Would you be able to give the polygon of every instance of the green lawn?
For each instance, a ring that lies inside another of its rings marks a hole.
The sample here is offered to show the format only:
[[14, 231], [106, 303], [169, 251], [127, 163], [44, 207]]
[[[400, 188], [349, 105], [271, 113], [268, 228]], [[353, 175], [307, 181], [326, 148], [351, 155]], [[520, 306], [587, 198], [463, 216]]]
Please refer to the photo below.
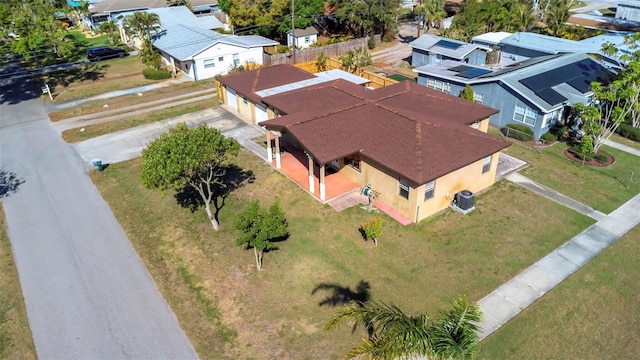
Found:
[[0, 202], [0, 358], [5, 359], [36, 359], [36, 353], [28, 323], [26, 313], [22, 292], [11, 248], [11, 244], [7, 235], [5, 216]]
[[[203, 359], [257, 359], [278, 358], [301, 359], [341, 359], [346, 351], [357, 343], [363, 333], [348, 326], [327, 334], [322, 328], [335, 311], [333, 306], [320, 304], [326, 300], [330, 303], [364, 295], [356, 290], [356, 285], [366, 283], [371, 299], [392, 302], [409, 312], [432, 312], [447, 306], [452, 299], [465, 295], [475, 302], [593, 223], [590, 219], [505, 181], [478, 195], [475, 211], [465, 216], [448, 211], [415, 225], [404, 227], [384, 215], [385, 227], [378, 246], [363, 242], [358, 231], [360, 224], [376, 215], [356, 206], [341, 213], [317, 202], [254, 155], [243, 150], [236, 163], [239, 167], [254, 172], [256, 180], [234, 191], [226, 198], [219, 217], [222, 230], [213, 232], [202, 208], [193, 212], [177, 205], [171, 193], [164, 197], [141, 187], [139, 180], [139, 159], [111, 165], [105, 172], [92, 172], [91, 177], [107, 201], [175, 313], [199, 355]], [[289, 221], [291, 237], [278, 248], [265, 254], [264, 271], [256, 272], [252, 252], [233, 245], [237, 234], [232, 228], [233, 219], [254, 199], [260, 200], [264, 207], [268, 205], [278, 197]]]
[[[520, 173], [538, 182], [605, 213], [609, 213], [640, 192], [640, 181], [634, 181], [640, 174], [640, 158], [612, 148], [604, 146], [600, 149], [613, 155], [616, 163], [609, 167], [595, 167], [585, 166], [568, 160], [564, 155], [564, 151], [568, 146], [562, 142], [544, 148], [534, 147], [512, 139], [507, 139], [513, 144], [505, 152], [527, 162], [531, 165]], [[497, 130], [491, 128], [490, 132], [496, 134]], [[633, 172], [635, 177], [629, 181]]]
[[640, 287], [637, 282], [640, 277], [640, 262], [637, 257], [640, 252], [640, 227], [638, 226], [535, 303], [482, 342], [480, 348], [479, 359], [640, 359]]

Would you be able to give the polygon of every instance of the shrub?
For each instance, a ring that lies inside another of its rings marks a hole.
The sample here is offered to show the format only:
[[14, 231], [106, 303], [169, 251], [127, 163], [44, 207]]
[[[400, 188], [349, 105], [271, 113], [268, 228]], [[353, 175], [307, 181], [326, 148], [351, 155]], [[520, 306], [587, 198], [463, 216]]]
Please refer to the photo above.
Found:
[[172, 75], [170, 71], [162, 70], [160, 70], [148, 67], [143, 70], [143, 75], [146, 79], [157, 80], [166, 79], [171, 78]]
[[362, 233], [365, 240], [373, 240], [374, 244], [377, 245], [377, 239], [382, 233], [382, 228], [384, 224], [383, 219], [379, 218], [375, 218], [365, 222], [360, 229]]
[[369, 49], [372, 50], [375, 48], [375, 41], [373, 36], [370, 36], [368, 40], [367, 39], [367, 44]]
[[618, 134], [626, 138], [628, 138], [635, 141], [640, 141], [640, 128], [636, 128], [629, 124], [625, 123], [621, 123], [616, 131]]
[[593, 154], [585, 154], [581, 152], [579, 146], [574, 146], [569, 149], [570, 153], [571, 152], [578, 158], [581, 160], [587, 161], [591, 161], [593, 158]]
[[550, 131], [548, 131], [548, 132], [542, 135], [541, 138], [544, 142], [549, 143], [551, 143], [557, 141], [558, 137], [558, 135], [554, 134]]
[[595, 159], [603, 163], [604, 163], [608, 162], [608, 157], [605, 155], [601, 154], [597, 154], [593, 156], [594, 158]]
[[569, 131], [569, 128], [566, 126], [556, 126], [549, 130], [549, 132], [556, 136], [559, 139], [561, 136]]
[[534, 136], [533, 137], [533, 132], [531, 128], [525, 125], [517, 124], [509, 124], [502, 128], [501, 130], [504, 135], [515, 139], [521, 141], [528, 141], [533, 140]]

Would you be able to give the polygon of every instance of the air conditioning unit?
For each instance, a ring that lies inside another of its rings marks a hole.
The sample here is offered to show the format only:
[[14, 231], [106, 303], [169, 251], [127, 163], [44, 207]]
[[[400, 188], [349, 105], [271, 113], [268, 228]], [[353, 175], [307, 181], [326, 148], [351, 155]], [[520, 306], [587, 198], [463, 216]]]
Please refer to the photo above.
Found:
[[457, 205], [460, 209], [465, 210], [469, 210], [473, 208], [474, 206], [474, 194], [470, 191], [466, 190], [462, 190], [456, 194]]

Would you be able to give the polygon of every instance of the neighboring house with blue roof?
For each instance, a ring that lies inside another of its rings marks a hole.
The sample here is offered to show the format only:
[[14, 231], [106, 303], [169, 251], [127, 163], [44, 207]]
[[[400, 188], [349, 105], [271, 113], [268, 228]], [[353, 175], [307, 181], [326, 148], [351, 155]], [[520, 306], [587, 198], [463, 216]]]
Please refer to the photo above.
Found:
[[589, 48], [583, 43], [577, 41], [564, 39], [546, 35], [527, 32], [518, 32], [501, 40], [498, 45], [501, 49], [500, 64], [507, 65], [523, 61], [527, 59], [549, 55], [580, 52], [585, 53], [596, 53], [600, 51], [600, 48]]
[[278, 45], [278, 42], [257, 35], [245, 36], [239, 36], [224, 34], [184, 24], [175, 24], [164, 29], [152, 38], [152, 44], [161, 54], [166, 64], [196, 80], [211, 78], [217, 75], [227, 74], [232, 68], [252, 62], [261, 65], [263, 61], [264, 48]]
[[429, 64], [434, 64], [440, 61], [449, 60], [454, 60], [472, 64], [481, 65], [485, 63], [487, 54], [491, 49], [485, 46], [477, 44], [471, 44], [456, 40], [425, 34], [408, 44], [412, 47], [412, 67], [418, 67]]
[[418, 84], [458, 96], [467, 84], [472, 85], [475, 101], [499, 110], [498, 114], [492, 115], [489, 122], [502, 128], [508, 124], [524, 124], [531, 127], [537, 139], [557, 123], [566, 121], [570, 108], [578, 102], [588, 103], [593, 94], [590, 89], [590, 84], [593, 80], [608, 84], [615, 74], [588, 54], [579, 53], [551, 55], [529, 59], [509, 65], [497, 70], [448, 60], [435, 64], [422, 66], [414, 70], [419, 74], [417, 80]]

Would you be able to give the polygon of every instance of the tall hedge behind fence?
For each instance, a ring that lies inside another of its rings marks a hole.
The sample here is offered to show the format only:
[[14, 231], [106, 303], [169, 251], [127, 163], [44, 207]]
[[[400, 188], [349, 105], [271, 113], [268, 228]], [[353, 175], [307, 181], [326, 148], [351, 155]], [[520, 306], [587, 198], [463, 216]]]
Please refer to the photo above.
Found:
[[[295, 64], [315, 61], [320, 53], [324, 53], [328, 57], [338, 57], [349, 51], [355, 50], [361, 48], [367, 48], [367, 37], [365, 37], [328, 45], [316, 48], [309, 48], [301, 50], [296, 50], [295, 55]], [[265, 67], [282, 64], [294, 64], [294, 60], [291, 53], [279, 54], [272, 54], [263, 53], [263, 66]], [[375, 35], [376, 44], [380, 44], [380, 35]]]

